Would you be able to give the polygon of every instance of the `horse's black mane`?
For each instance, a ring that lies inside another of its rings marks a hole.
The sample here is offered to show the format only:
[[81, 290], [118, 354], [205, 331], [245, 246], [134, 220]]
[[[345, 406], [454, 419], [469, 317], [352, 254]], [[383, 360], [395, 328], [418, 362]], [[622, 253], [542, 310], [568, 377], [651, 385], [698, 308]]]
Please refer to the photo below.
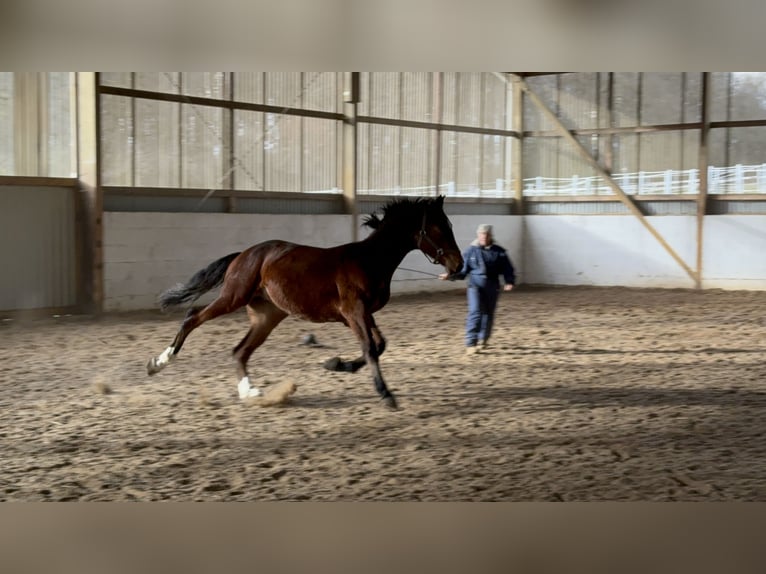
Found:
[[380, 217], [374, 213], [367, 215], [361, 225], [375, 229], [379, 229], [384, 223], [392, 221], [400, 221], [412, 216], [414, 214], [422, 215], [423, 210], [437, 203], [440, 198], [420, 197], [416, 198], [398, 198], [390, 201], [381, 208], [383, 215]]

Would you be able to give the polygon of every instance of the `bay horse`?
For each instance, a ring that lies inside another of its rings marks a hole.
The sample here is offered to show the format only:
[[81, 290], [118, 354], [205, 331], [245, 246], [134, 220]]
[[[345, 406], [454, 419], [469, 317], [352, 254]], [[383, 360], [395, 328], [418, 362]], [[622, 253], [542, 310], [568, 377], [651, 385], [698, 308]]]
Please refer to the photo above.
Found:
[[344, 361], [338, 358], [328, 360], [324, 366], [329, 370], [354, 372], [366, 364], [371, 367], [375, 389], [388, 407], [395, 411], [397, 403], [382, 377], [379, 360], [386, 343], [372, 316], [389, 301], [392, 276], [406, 254], [415, 249], [421, 250], [432, 264], [442, 264], [450, 274], [458, 271], [464, 263], [454, 237], [451, 224], [443, 208], [444, 196], [432, 198], [401, 198], [388, 202], [382, 209], [382, 218], [372, 213], [362, 223], [373, 230], [365, 239], [328, 248], [301, 245], [279, 240], [269, 240], [221, 258], [194, 274], [186, 284], [180, 284], [162, 293], [159, 298], [161, 310], [195, 300], [221, 284], [220, 295], [208, 305], [190, 308], [170, 346], [147, 363], [147, 371], [150, 376], [164, 368], [178, 355], [188, 334], [207, 321], [246, 307], [251, 325], [246, 335], [233, 350], [240, 398], [262, 396], [262, 390], [251, 385], [247, 364], [252, 353], [265, 341], [272, 330], [289, 315], [313, 322], [340, 322], [349, 327], [361, 343], [362, 356], [352, 361]]

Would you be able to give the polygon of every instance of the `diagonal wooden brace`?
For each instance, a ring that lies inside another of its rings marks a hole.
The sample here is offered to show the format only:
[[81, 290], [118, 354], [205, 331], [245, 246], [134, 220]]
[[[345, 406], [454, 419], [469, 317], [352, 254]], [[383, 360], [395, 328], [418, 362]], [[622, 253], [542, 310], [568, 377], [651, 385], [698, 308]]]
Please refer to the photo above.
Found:
[[514, 79], [525, 94], [543, 113], [552, 123], [565, 139], [572, 143], [579, 154], [604, 180], [620, 200], [672, 257], [697, 284], [699, 275], [690, 268], [661, 235], [649, 222], [634, 201], [628, 196], [611, 176], [563, 124], [552, 110], [531, 90], [523, 78], [519, 77]]

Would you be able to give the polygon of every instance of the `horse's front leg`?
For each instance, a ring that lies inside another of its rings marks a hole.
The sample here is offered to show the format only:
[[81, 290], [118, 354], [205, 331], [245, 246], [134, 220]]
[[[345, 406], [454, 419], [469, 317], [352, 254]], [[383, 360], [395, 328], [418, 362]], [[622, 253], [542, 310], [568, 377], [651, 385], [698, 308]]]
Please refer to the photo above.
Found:
[[372, 315], [360, 308], [351, 321], [349, 321], [349, 325], [360, 341], [364, 358], [372, 371], [375, 389], [384, 401], [387, 407], [393, 410], [398, 408], [397, 402], [394, 396], [388, 388], [383, 378], [378, 361], [380, 354], [379, 349], [380, 345], [375, 340], [373, 333], [376, 329]]

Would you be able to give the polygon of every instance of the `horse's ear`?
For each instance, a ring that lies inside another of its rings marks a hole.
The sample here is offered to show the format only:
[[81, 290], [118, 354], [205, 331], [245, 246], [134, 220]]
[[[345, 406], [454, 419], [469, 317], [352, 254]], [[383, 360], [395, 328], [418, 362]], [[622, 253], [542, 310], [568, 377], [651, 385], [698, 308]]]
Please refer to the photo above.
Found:
[[435, 201], [435, 205], [443, 208], [444, 198], [444, 196], [442, 195], [438, 195]]

